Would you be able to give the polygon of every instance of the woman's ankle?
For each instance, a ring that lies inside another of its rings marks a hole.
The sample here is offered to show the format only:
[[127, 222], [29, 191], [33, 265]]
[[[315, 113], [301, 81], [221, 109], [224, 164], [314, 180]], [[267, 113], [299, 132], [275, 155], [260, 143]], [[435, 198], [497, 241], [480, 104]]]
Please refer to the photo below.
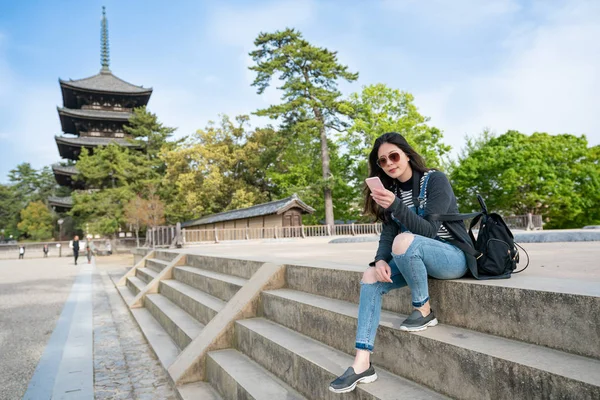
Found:
[[370, 366], [370, 352], [366, 350], [358, 350], [352, 366], [352, 367], [357, 375], [367, 370]]
[[419, 311], [422, 315], [424, 317], [428, 316], [431, 312], [430, 302], [428, 300], [424, 305], [420, 307], [416, 307], [415, 309]]

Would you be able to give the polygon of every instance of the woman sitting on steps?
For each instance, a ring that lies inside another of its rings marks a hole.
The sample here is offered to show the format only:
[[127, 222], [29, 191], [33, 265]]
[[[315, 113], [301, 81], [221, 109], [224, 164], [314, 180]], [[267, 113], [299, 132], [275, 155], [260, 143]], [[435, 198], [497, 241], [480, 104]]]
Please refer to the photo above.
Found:
[[384, 222], [375, 259], [362, 276], [356, 342], [356, 355], [352, 366], [330, 384], [330, 390], [336, 393], [345, 393], [353, 390], [358, 383], [369, 383], [377, 380], [377, 375], [369, 360], [374, 348], [375, 336], [379, 323], [382, 304], [382, 296], [391, 290], [406, 286], [410, 287], [414, 310], [400, 326], [400, 330], [410, 332], [423, 330], [438, 323], [430, 304], [428, 288], [428, 276], [439, 279], [456, 279], [465, 275], [468, 263], [476, 263], [474, 257], [465, 254], [449, 242], [455, 238], [469, 244], [470, 240], [463, 221], [451, 222], [428, 221], [425, 217], [431, 214], [458, 213], [455, 195], [447, 178], [442, 172], [427, 169], [423, 159], [407, 142], [399, 133], [386, 133], [377, 139], [369, 156], [370, 177], [380, 177], [384, 189], [365, 189], [365, 211]]

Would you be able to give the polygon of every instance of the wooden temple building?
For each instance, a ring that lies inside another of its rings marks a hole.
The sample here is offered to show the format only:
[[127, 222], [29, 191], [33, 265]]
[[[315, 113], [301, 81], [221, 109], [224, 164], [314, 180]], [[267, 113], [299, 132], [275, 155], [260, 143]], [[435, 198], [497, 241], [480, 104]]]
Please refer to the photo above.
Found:
[[295, 193], [291, 196], [283, 199], [257, 205], [242, 209], [233, 210], [205, 216], [197, 219], [181, 223], [182, 228], [206, 230], [221, 229], [258, 228], [291, 227], [302, 227], [302, 214], [313, 214], [315, 210], [302, 201]]
[[[85, 189], [84, 184], [74, 178], [77, 174], [76, 164], [82, 149], [87, 148], [92, 154], [95, 147], [107, 145], [112, 142], [125, 146], [135, 146], [128, 138], [124, 128], [132, 114], [133, 108], [147, 105], [152, 93], [152, 88], [146, 88], [129, 83], [115, 76], [109, 68], [108, 24], [104, 6], [101, 24], [101, 69], [99, 73], [87, 78], [75, 80], [59, 80], [64, 105], [57, 108], [63, 134], [55, 138], [61, 158], [69, 161], [53, 165], [53, 171], [58, 184], [76, 189]], [[72, 207], [72, 197], [49, 197], [49, 203], [56, 211], [66, 211]]]

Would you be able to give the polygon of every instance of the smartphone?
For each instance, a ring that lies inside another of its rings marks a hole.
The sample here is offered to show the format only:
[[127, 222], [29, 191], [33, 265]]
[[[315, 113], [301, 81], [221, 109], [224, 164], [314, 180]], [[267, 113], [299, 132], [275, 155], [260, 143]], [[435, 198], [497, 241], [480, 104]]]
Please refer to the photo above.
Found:
[[370, 189], [372, 191], [376, 189], [385, 189], [379, 177], [370, 177], [365, 180], [365, 181], [367, 185]]

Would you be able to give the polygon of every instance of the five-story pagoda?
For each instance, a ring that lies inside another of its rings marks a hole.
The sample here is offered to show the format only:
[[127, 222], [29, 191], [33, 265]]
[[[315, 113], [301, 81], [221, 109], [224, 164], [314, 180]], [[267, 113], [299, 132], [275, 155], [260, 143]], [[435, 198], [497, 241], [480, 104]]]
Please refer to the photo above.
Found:
[[[108, 24], [104, 6], [101, 24], [101, 69], [99, 73], [87, 78], [76, 80], [59, 80], [63, 99], [63, 107], [57, 107], [62, 129], [64, 134], [55, 138], [61, 158], [72, 161], [53, 165], [53, 171], [58, 184], [76, 189], [83, 189], [83, 182], [72, 179], [77, 175], [76, 163], [83, 147], [92, 152], [95, 147], [108, 145], [112, 141], [120, 145], [134, 147], [123, 127], [132, 115], [133, 108], [147, 105], [153, 89], [131, 84], [113, 75], [109, 68]], [[56, 211], [66, 211], [72, 207], [72, 197], [49, 197], [49, 203]]]

